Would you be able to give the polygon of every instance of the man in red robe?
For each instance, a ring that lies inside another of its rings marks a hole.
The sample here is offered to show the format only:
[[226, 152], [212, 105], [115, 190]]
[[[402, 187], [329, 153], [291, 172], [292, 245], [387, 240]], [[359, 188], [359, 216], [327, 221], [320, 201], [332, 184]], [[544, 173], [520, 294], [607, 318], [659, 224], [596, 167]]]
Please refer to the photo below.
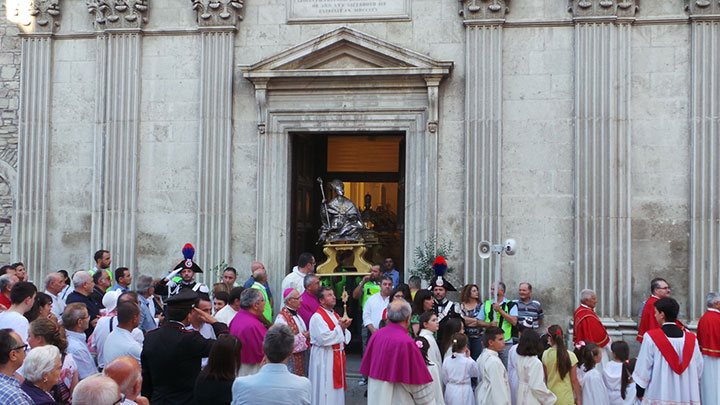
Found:
[[701, 380], [701, 398], [703, 403], [712, 404], [720, 404], [720, 387], [717, 385], [720, 380], [720, 294], [717, 292], [710, 292], [707, 296], [707, 312], [703, 315], [698, 324], [697, 331], [697, 338], [703, 358], [704, 365]]
[[575, 310], [574, 317], [574, 336], [573, 340], [576, 344], [581, 341], [592, 342], [603, 348], [607, 346], [610, 340], [605, 327], [602, 323], [600, 319], [594, 311], [597, 301], [595, 292], [586, 288], [581, 293], [580, 306]]
[[[661, 278], [656, 278], [651, 281], [651, 295], [644, 304], [638, 329], [637, 341], [642, 343], [644, 334], [648, 331], [662, 327], [654, 317], [655, 309], [654, 303], [660, 299], [670, 297], [671, 288], [667, 282]], [[683, 328], [682, 322], [681, 324], [677, 319], [675, 322], [679, 327]]]

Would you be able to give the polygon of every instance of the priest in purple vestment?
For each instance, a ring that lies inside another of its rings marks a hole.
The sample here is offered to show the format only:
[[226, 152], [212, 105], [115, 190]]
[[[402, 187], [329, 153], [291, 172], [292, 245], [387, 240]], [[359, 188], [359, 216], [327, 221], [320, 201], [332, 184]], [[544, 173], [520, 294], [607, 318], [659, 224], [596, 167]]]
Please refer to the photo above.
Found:
[[403, 299], [397, 299], [389, 304], [387, 312], [388, 324], [372, 335], [368, 343], [360, 368], [360, 374], [369, 376], [368, 391], [368, 404], [396, 404], [400, 403], [429, 404], [434, 403], [435, 399], [434, 392], [431, 385], [432, 379], [420, 350], [413, 339], [408, 336], [408, 330], [411, 314], [411, 306]]
[[303, 283], [305, 290], [301, 295], [302, 301], [300, 308], [296, 310], [305, 323], [306, 330], [309, 330], [309, 325], [312, 315], [316, 313], [320, 305], [317, 296], [317, 292], [320, 286], [320, 280], [318, 276], [313, 273], [309, 273], [304, 278]]
[[238, 337], [242, 345], [241, 350], [241, 366], [237, 376], [251, 375], [258, 372], [264, 356], [263, 349], [263, 343], [267, 330], [261, 320], [265, 304], [265, 300], [260, 290], [248, 288], [243, 291], [240, 297], [240, 309], [230, 323], [230, 333]]

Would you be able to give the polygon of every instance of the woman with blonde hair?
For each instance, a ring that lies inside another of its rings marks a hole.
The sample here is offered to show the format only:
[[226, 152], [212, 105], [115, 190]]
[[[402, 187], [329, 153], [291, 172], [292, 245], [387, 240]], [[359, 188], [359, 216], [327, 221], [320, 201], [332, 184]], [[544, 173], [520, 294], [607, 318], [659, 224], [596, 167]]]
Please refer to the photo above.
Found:
[[58, 387], [55, 397], [56, 401], [60, 403], [68, 403], [73, 391], [79, 380], [78, 369], [72, 355], [66, 352], [68, 345], [64, 328], [52, 320], [47, 318], [39, 318], [29, 324], [28, 339], [28, 344], [33, 348], [49, 345], [55, 346], [59, 351], [62, 363], [59, 379], [56, 383]]

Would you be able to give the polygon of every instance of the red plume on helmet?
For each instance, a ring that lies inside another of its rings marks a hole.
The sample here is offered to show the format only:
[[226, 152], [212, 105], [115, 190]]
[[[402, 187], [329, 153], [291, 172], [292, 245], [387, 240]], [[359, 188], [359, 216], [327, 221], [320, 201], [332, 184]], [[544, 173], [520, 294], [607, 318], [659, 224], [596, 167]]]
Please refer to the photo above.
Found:
[[186, 243], [182, 249], [182, 252], [184, 259], [193, 259], [195, 252], [194, 246], [189, 243]]
[[447, 263], [443, 256], [437, 256], [432, 266], [436, 276], [443, 277], [444, 277], [445, 273], [447, 269]]

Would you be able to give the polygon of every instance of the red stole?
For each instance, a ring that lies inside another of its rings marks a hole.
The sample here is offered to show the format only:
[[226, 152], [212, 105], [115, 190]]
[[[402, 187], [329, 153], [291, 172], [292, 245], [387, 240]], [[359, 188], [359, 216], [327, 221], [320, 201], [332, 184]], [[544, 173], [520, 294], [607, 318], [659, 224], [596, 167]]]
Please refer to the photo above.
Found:
[[608, 344], [610, 340], [605, 327], [602, 325], [601, 321], [597, 315], [592, 309], [582, 306], [581, 306], [576, 309], [574, 316], [574, 342], [585, 341], [596, 343], [599, 347], [604, 347]]
[[678, 355], [667, 337], [660, 327], [647, 332], [673, 371], [679, 375], [685, 371], [692, 360], [696, 339], [694, 334], [685, 332], [685, 339], [682, 354], [683, 359], [681, 364]]
[[[338, 389], [342, 388], [347, 389], [345, 370], [346, 358], [344, 349], [341, 349], [341, 344], [332, 344], [333, 354], [333, 388]], [[317, 311], [327, 324], [330, 330], [335, 330], [336, 325], [324, 309], [321, 306]], [[333, 310], [333, 314], [338, 321], [341, 318]]]
[[[652, 295], [645, 303], [644, 305], [642, 314], [638, 330], [638, 334], [636, 340], [642, 342], [644, 334], [652, 330], [660, 328], [661, 326], [654, 317], [655, 309], [654, 303], [660, 299]], [[677, 320], [675, 322], [677, 326], [684, 330], [686, 329], [683, 324]]]
[[701, 354], [712, 357], [720, 357], [720, 312], [708, 310], [701, 318], [698, 324], [697, 331], [697, 338], [700, 346]]
[[[300, 376], [304, 376], [304, 353], [302, 352], [292, 353], [293, 359], [294, 374]], [[286, 307], [283, 307], [280, 312], [280, 314], [285, 320], [292, 331], [294, 335], [298, 335], [300, 332], [296, 322], [293, 316]]]

